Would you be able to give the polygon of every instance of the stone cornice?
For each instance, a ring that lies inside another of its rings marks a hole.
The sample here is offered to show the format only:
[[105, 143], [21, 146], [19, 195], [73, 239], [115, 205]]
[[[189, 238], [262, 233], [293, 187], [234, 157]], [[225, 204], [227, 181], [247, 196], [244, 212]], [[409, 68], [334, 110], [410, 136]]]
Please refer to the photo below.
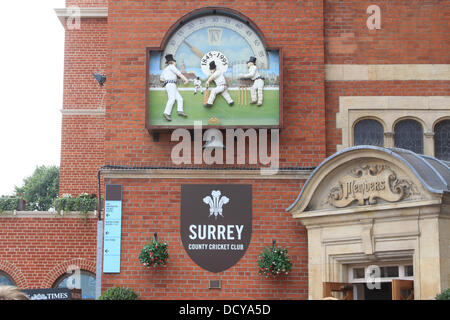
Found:
[[[108, 8], [106, 7], [94, 7], [92, 8], [78, 8], [80, 13], [79, 17], [82, 18], [107, 18], [108, 16]], [[67, 8], [56, 8], [54, 9], [56, 14], [58, 18], [64, 27], [67, 18], [72, 16], [74, 11], [75, 10], [69, 7]]]
[[325, 64], [325, 77], [326, 81], [389, 81], [398, 80], [411, 81], [450, 80], [450, 64], [359, 64]]
[[[407, 201], [396, 203], [392, 203], [376, 205], [354, 206], [348, 208], [342, 209], [331, 209], [312, 211], [308, 211], [300, 213], [293, 214], [293, 218], [300, 218], [304, 219], [324, 217], [337, 216], [349, 214], [362, 213], [362, 214], [367, 213], [371, 214], [375, 211], [381, 211], [404, 208], [408, 208], [425, 207], [435, 205], [441, 205], [442, 201], [439, 199], [432, 199], [434, 200], [412, 201]], [[360, 219], [360, 216], [355, 219]]]
[[[65, 212], [61, 211], [61, 213], [45, 211], [6, 211], [0, 214], [0, 219], [3, 218], [56, 218], [63, 219], [61, 218], [74, 219], [72, 218], [84, 219], [85, 216], [80, 212], [75, 212], [73, 211], [69, 212]], [[91, 211], [87, 213], [86, 218], [90, 219], [93, 218], [98, 218], [97, 211]]]
[[156, 178], [165, 179], [169, 178], [176, 179], [215, 179], [213, 180], [230, 179], [267, 180], [306, 180], [313, 171], [308, 169], [286, 170], [281, 169], [277, 172], [269, 175], [265, 174], [262, 174], [260, 170], [238, 169], [102, 169], [103, 177], [109, 179], [147, 179]]
[[[308, 229], [321, 228], [325, 226], [337, 226], [352, 225], [356, 223], [360, 223], [362, 219], [372, 218], [376, 217], [377, 221], [401, 221], [422, 219], [435, 218], [447, 219], [447, 215], [441, 212], [442, 202], [439, 198], [434, 200], [414, 201], [368, 206], [354, 207], [338, 210], [326, 210], [294, 214], [293, 218], [299, 219], [302, 224]], [[399, 213], [401, 209], [401, 214]]]
[[67, 115], [71, 116], [75, 115], [92, 116], [103, 116], [106, 114], [106, 110], [104, 109], [62, 109], [60, 110], [62, 114], [63, 115]]

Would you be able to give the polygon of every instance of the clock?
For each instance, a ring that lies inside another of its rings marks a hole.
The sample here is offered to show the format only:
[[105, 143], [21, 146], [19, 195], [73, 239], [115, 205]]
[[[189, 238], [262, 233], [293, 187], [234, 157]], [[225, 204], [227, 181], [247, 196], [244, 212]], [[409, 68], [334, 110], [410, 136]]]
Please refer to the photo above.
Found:
[[[200, 122], [205, 126], [212, 128], [280, 128], [281, 118], [280, 64], [282, 65], [282, 48], [266, 48], [264, 38], [257, 27], [236, 11], [210, 7], [196, 10], [183, 18], [171, 27], [161, 47], [147, 48], [147, 72], [146, 127], [150, 130], [170, 130], [177, 127], [193, 129]], [[177, 81], [174, 86], [167, 86], [165, 82], [161, 82], [161, 74], [167, 70], [166, 55], [172, 55], [175, 61], [174, 67], [183, 75], [178, 78], [189, 81]], [[225, 84], [224, 89], [219, 87], [215, 80], [210, 79], [212, 73], [211, 67], [215, 65], [216, 74], [215, 79]], [[247, 62], [255, 60], [251, 57], [256, 57], [255, 69]], [[176, 112], [182, 109], [185, 115]], [[176, 103], [172, 98], [175, 93]], [[209, 102], [212, 95], [214, 101]], [[167, 113], [171, 116], [168, 121]], [[204, 90], [208, 84], [208, 90]]]
[[170, 37], [167, 41], [161, 57], [160, 68], [163, 69], [165, 65], [165, 55], [172, 54], [177, 61], [177, 66], [181, 69], [197, 71], [205, 76], [209, 76], [208, 72], [209, 66], [205, 69], [204, 61], [214, 59], [217, 66], [219, 61], [226, 61], [228, 71], [233, 73], [246, 71], [246, 63], [251, 55], [257, 58], [256, 64], [259, 69], [264, 70], [269, 70], [269, 60], [267, 51], [261, 38], [249, 25], [231, 16], [216, 14], [198, 17], [191, 20], [177, 29]]

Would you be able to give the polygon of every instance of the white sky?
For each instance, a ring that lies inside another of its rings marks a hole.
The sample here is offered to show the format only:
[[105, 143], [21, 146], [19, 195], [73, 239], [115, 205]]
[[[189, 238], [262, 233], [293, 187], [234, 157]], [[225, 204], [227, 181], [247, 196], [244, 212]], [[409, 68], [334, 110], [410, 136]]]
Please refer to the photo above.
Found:
[[55, 13], [54, 8], [65, 8], [65, 0], [46, 0], [42, 1], [30, 0], [2, 1], [0, 13], [0, 195], [10, 195], [14, 189], [14, 185], [21, 186], [24, 178], [32, 174], [37, 165], [59, 165], [60, 161], [61, 129], [61, 115], [63, 92], [64, 30]]

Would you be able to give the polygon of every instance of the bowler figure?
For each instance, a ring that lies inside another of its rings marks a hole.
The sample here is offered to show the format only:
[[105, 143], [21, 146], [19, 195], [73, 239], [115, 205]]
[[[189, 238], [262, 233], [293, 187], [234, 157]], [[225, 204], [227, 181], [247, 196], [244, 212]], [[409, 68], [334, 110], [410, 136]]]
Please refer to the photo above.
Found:
[[183, 117], [187, 117], [183, 109], [183, 99], [178, 90], [176, 85], [178, 76], [184, 81], [184, 85], [188, 83], [188, 79], [176, 68], [176, 61], [171, 53], [165, 56], [167, 66], [164, 69], [161, 74], [160, 79], [163, 83], [163, 87], [165, 87], [168, 97], [168, 99], [163, 115], [167, 121], [172, 121], [171, 116], [172, 109], [176, 100], [177, 106], [178, 115]]

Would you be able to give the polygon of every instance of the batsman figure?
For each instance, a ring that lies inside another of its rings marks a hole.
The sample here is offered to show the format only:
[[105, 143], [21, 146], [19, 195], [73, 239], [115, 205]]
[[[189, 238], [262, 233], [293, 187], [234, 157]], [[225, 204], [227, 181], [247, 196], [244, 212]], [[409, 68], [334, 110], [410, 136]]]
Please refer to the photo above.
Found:
[[174, 103], [177, 102], [177, 107], [178, 115], [184, 117], [188, 116], [184, 113], [183, 104], [183, 99], [178, 91], [176, 83], [177, 83], [177, 77], [180, 77], [184, 81], [184, 85], [188, 83], [188, 79], [176, 68], [176, 60], [174, 59], [172, 54], [167, 54], [165, 57], [167, 66], [164, 69], [161, 74], [160, 79], [163, 83], [163, 87], [165, 87], [168, 96], [168, 100], [163, 114], [164, 118], [168, 121], [171, 121], [171, 114]]
[[251, 56], [247, 62], [248, 69], [249, 69], [247, 74], [239, 74], [239, 78], [249, 78], [254, 81], [253, 85], [251, 88], [251, 104], [257, 104], [259, 108], [263, 103], [264, 78], [259, 74], [258, 69], [256, 65], [256, 57]]
[[217, 94], [221, 94], [229, 105], [229, 106], [233, 106], [234, 102], [231, 97], [227, 89], [228, 88], [226, 80], [223, 73], [219, 69], [218, 71], [214, 61], [210, 61], [209, 67], [211, 75], [204, 85], [208, 88], [211, 81], [215, 81], [216, 87], [211, 90], [209, 98], [205, 107], [212, 107]]

